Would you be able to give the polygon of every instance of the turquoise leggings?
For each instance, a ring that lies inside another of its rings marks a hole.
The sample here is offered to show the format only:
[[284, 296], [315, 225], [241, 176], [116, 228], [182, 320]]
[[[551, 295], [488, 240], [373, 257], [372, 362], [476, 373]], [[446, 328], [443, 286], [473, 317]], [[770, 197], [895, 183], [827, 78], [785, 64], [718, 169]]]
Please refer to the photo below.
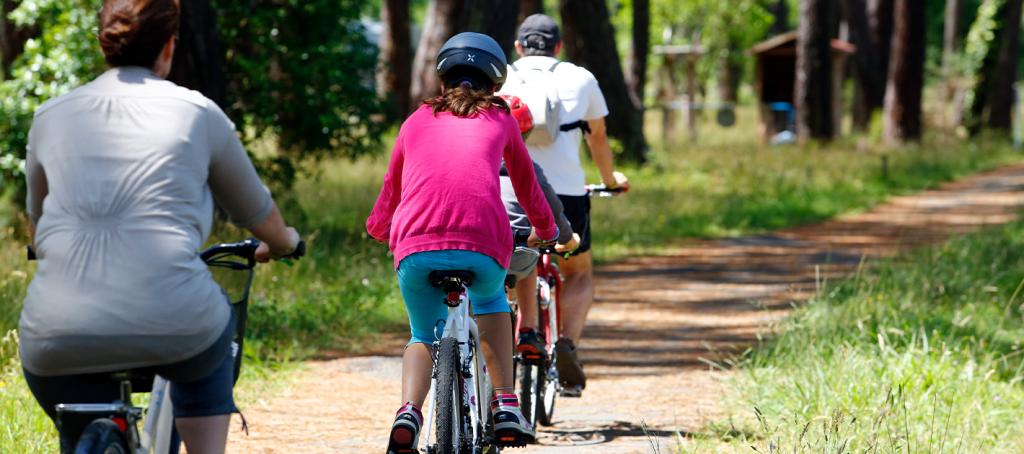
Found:
[[410, 321], [411, 337], [409, 344], [418, 343], [430, 344], [441, 337], [448, 312], [448, 307], [444, 302], [446, 296], [442, 290], [431, 285], [428, 279], [430, 272], [437, 270], [471, 270], [475, 276], [471, 286], [467, 289], [472, 306], [472, 312], [474, 316], [511, 311], [504, 290], [504, 283], [507, 271], [489, 256], [475, 252], [460, 250], [442, 250], [416, 253], [406, 257], [400, 262], [397, 273], [400, 288]]

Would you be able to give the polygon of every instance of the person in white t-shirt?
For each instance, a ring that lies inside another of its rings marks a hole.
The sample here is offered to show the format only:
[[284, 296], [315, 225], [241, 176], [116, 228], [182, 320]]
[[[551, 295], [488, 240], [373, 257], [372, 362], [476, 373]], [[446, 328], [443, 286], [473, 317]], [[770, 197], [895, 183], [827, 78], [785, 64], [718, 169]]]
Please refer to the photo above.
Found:
[[[542, 14], [534, 14], [525, 19], [519, 29], [515, 47], [520, 58], [509, 66], [508, 77], [502, 91], [514, 94], [526, 72], [535, 70], [550, 71], [560, 105], [558, 120], [562, 127], [551, 143], [544, 145], [528, 145], [530, 155], [543, 170], [562, 202], [573, 229], [581, 238], [580, 246], [569, 258], [559, 261], [564, 278], [561, 295], [563, 331], [555, 350], [560, 379], [567, 391], [579, 393], [585, 387], [586, 381], [576, 350], [594, 294], [589, 214], [590, 202], [585, 185], [585, 176], [580, 159], [580, 138], [585, 138], [592, 158], [599, 171], [604, 184], [611, 188], [628, 189], [629, 183], [624, 175], [614, 170], [613, 159], [606, 132], [605, 119], [609, 112], [596, 78], [585, 68], [555, 58], [562, 50], [559, 28], [552, 18]], [[535, 333], [537, 321], [536, 307], [521, 307], [521, 326], [519, 350], [536, 348], [529, 342], [539, 342]], [[525, 280], [516, 288], [517, 292], [531, 292], [534, 288]]]

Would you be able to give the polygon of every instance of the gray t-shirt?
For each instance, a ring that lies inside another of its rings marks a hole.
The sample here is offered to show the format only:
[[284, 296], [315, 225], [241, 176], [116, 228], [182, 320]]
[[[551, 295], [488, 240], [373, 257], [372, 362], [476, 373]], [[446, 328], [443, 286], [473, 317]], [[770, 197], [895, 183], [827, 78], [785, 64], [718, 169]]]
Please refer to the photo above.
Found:
[[198, 93], [163, 80], [144, 67], [113, 68], [91, 82], [38, 108], [30, 134], [26, 165], [28, 214], [37, 227], [35, 243], [39, 266], [28, 290], [20, 320], [20, 351], [24, 367], [33, 374], [44, 376], [102, 372], [177, 362], [195, 355], [212, 345], [227, 325], [231, 313], [225, 297], [197, 253], [210, 233], [215, 199], [236, 225], [249, 228], [269, 216], [274, 204], [237, 137], [232, 123], [214, 103]]

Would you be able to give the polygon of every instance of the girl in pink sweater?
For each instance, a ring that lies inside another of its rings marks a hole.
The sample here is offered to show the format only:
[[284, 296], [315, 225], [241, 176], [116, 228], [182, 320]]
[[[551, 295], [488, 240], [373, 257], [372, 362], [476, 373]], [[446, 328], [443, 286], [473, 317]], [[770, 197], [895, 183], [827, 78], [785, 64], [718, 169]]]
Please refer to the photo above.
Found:
[[410, 320], [412, 338], [403, 355], [403, 402], [391, 430], [388, 453], [415, 453], [422, 420], [421, 407], [429, 391], [432, 365], [431, 345], [436, 339], [435, 328], [448, 317], [443, 293], [427, 281], [431, 270], [468, 270], [474, 273], [473, 284], [468, 290], [481, 335], [482, 350], [496, 392], [491, 405], [496, 432], [514, 435], [518, 441], [531, 441], [536, 434], [521, 413], [513, 388], [512, 353], [513, 332], [503, 283], [514, 246], [509, 221], [500, 196], [499, 169], [504, 158], [514, 189], [533, 227], [533, 242], [554, 242], [559, 233], [549, 206], [537, 182], [530, 157], [507, 104], [493, 93], [504, 81], [506, 66], [502, 49], [491, 38], [475, 33], [461, 33], [448, 41], [438, 57], [438, 72], [443, 84], [441, 96], [427, 101], [404, 122], [398, 135], [381, 191], [367, 222], [367, 230], [375, 239], [390, 244], [402, 294]]

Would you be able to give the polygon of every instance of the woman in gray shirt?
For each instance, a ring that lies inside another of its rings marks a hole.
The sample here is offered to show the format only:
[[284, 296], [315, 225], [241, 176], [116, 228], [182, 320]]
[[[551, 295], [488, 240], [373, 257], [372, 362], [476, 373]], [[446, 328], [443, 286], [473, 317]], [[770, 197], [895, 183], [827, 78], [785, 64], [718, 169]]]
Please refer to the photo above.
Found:
[[[110, 69], [92, 82], [44, 104], [35, 112], [27, 154], [28, 212], [33, 228], [39, 268], [28, 290], [20, 320], [20, 353], [29, 387], [52, 418], [55, 403], [111, 402], [117, 395], [117, 384], [109, 378], [110, 371], [151, 368], [170, 380], [178, 428], [190, 453], [223, 452], [233, 402], [231, 398], [230, 311], [226, 298], [197, 254], [210, 232], [215, 202], [235, 224], [251, 230], [264, 244], [256, 254], [261, 261], [293, 252], [300, 240], [296, 231], [286, 226], [237, 137], [232, 123], [214, 103], [200, 94], [165, 80], [172, 62], [180, 13], [177, 0], [106, 0], [100, 16], [99, 40]], [[77, 438], [82, 427], [62, 426], [62, 447]]]

